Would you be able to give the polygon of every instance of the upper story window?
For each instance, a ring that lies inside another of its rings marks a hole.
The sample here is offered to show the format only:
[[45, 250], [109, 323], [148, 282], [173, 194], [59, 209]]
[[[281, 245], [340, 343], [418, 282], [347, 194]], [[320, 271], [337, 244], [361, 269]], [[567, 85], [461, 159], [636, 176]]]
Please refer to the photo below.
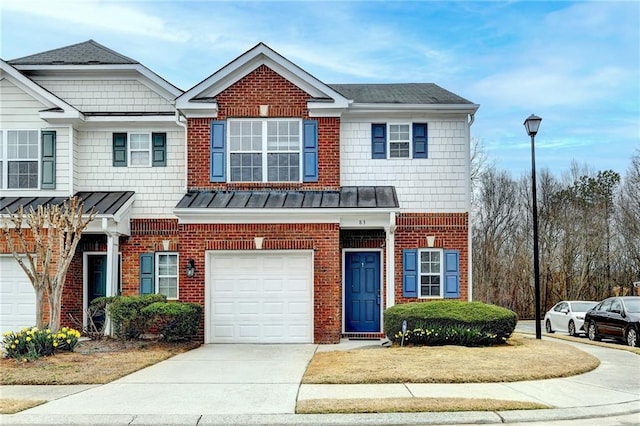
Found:
[[55, 132], [51, 131], [27, 130], [0, 130], [0, 189], [55, 189]]
[[371, 158], [376, 159], [399, 158], [428, 158], [428, 140], [427, 123], [373, 123], [371, 129]]
[[126, 133], [113, 133], [113, 167], [149, 167], [166, 166], [166, 133], [132, 132]]
[[129, 149], [128, 154], [130, 167], [151, 167], [151, 135], [148, 133], [129, 133]]
[[294, 119], [283, 120], [278, 119], [255, 120], [229, 120], [229, 180], [233, 182], [296, 182], [301, 180], [301, 161], [302, 121]]
[[210, 182], [318, 182], [319, 171], [318, 158], [318, 122], [314, 120], [286, 119], [245, 119], [215, 120], [211, 122], [210, 155]]
[[388, 124], [389, 144], [389, 158], [410, 158], [410, 124]]

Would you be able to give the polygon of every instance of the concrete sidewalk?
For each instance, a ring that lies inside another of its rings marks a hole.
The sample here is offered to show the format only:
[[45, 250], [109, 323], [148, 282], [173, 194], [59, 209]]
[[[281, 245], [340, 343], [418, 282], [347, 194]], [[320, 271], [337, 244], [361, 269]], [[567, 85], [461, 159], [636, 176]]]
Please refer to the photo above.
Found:
[[[207, 345], [167, 360], [106, 385], [51, 387], [25, 386], [0, 386], [0, 396], [4, 398], [46, 399], [50, 402], [14, 415], [0, 415], [0, 424], [75, 424], [116, 425], [173, 424], [177, 425], [268, 424], [487, 424], [533, 422], [546, 423], [568, 419], [586, 419], [581, 424], [640, 424], [640, 357], [630, 352], [564, 341], [597, 356], [602, 364], [594, 371], [570, 378], [508, 383], [468, 384], [315, 385], [300, 385], [302, 375], [315, 351], [350, 349], [373, 343], [346, 341], [337, 345]], [[343, 415], [294, 415], [296, 400], [323, 398], [379, 398], [398, 397], [476, 397], [540, 402], [555, 407], [554, 409], [495, 412], [357, 414]], [[624, 416], [620, 423], [609, 423], [610, 416]]]

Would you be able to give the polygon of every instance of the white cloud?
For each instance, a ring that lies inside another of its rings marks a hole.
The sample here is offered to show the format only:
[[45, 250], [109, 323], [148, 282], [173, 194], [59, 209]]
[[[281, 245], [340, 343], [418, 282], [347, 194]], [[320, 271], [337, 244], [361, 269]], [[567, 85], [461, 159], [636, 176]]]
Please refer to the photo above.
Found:
[[70, 25], [104, 29], [125, 34], [148, 37], [168, 41], [178, 41], [182, 42], [188, 40], [188, 34], [183, 31], [177, 30], [165, 20], [143, 12], [130, 3], [114, 2], [103, 2], [95, 0], [68, 0], [46, 1], [3, 0], [2, 7], [5, 11], [24, 13], [55, 19]]

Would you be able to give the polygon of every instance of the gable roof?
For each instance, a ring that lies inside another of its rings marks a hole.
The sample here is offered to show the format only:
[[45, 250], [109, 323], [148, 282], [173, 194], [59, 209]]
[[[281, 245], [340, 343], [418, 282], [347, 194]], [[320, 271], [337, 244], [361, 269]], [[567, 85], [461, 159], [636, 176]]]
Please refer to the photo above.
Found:
[[226, 65], [187, 91], [176, 99], [176, 107], [186, 113], [195, 116], [199, 114], [206, 116], [217, 113], [217, 107], [216, 96], [260, 66], [265, 65], [310, 95], [311, 99], [308, 104], [309, 109], [329, 111], [328, 114], [334, 114], [331, 110], [347, 108], [349, 102], [345, 97], [272, 49], [265, 44], [261, 42]]
[[19, 58], [7, 62], [17, 69], [27, 74], [34, 71], [39, 72], [60, 73], [105, 71], [113, 74], [118, 73], [129, 75], [133, 72], [144, 77], [144, 80], [153, 84], [160, 90], [164, 92], [162, 96], [172, 101], [184, 92], [137, 61], [112, 50], [90, 39], [88, 41]]
[[139, 62], [118, 53], [90, 39], [88, 41], [35, 54], [15, 59], [7, 62], [13, 65], [85, 65], [108, 64], [112, 65], [135, 64], [139, 64]]
[[82, 114], [77, 109], [26, 76], [10, 64], [0, 59], [0, 76], [8, 77], [8, 81], [18, 86], [28, 94], [47, 107], [40, 111], [40, 117], [47, 121], [58, 119], [64, 120], [77, 119], [81, 118]]
[[397, 104], [471, 104], [473, 103], [433, 83], [401, 83], [399, 84], [329, 84], [330, 87], [356, 103], [374, 103]]

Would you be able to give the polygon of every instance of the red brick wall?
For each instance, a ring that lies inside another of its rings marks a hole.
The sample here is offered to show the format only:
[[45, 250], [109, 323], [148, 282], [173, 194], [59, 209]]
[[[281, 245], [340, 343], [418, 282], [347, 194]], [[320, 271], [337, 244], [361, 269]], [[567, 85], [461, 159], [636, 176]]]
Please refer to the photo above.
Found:
[[425, 300], [414, 298], [406, 298], [402, 296], [403, 249], [411, 249], [428, 248], [427, 237], [431, 235], [436, 236], [434, 247], [449, 250], [460, 250], [460, 300], [468, 301], [468, 213], [404, 213], [398, 215], [396, 219], [395, 248], [395, 300], [397, 304]]
[[181, 264], [189, 258], [194, 258], [197, 272], [194, 278], [180, 277], [180, 299], [203, 304], [205, 284], [205, 250], [254, 250], [254, 237], [264, 237], [263, 250], [291, 250], [314, 249], [314, 342], [319, 343], [337, 343], [340, 337], [342, 316], [341, 266], [339, 244], [339, 224], [208, 224], [188, 225], [180, 225], [180, 248]]
[[319, 182], [309, 183], [300, 182], [279, 184], [263, 183], [236, 184], [214, 183], [209, 182], [210, 170], [210, 124], [212, 120], [224, 120], [228, 118], [246, 118], [259, 117], [259, 105], [269, 105], [269, 117], [280, 117], [309, 119], [307, 104], [311, 96], [266, 66], [262, 65], [216, 96], [219, 110], [217, 118], [196, 118], [188, 119], [188, 189], [252, 189], [267, 188], [290, 189], [339, 189], [340, 155], [339, 145], [340, 123], [339, 118], [313, 118], [318, 121], [319, 167]]

